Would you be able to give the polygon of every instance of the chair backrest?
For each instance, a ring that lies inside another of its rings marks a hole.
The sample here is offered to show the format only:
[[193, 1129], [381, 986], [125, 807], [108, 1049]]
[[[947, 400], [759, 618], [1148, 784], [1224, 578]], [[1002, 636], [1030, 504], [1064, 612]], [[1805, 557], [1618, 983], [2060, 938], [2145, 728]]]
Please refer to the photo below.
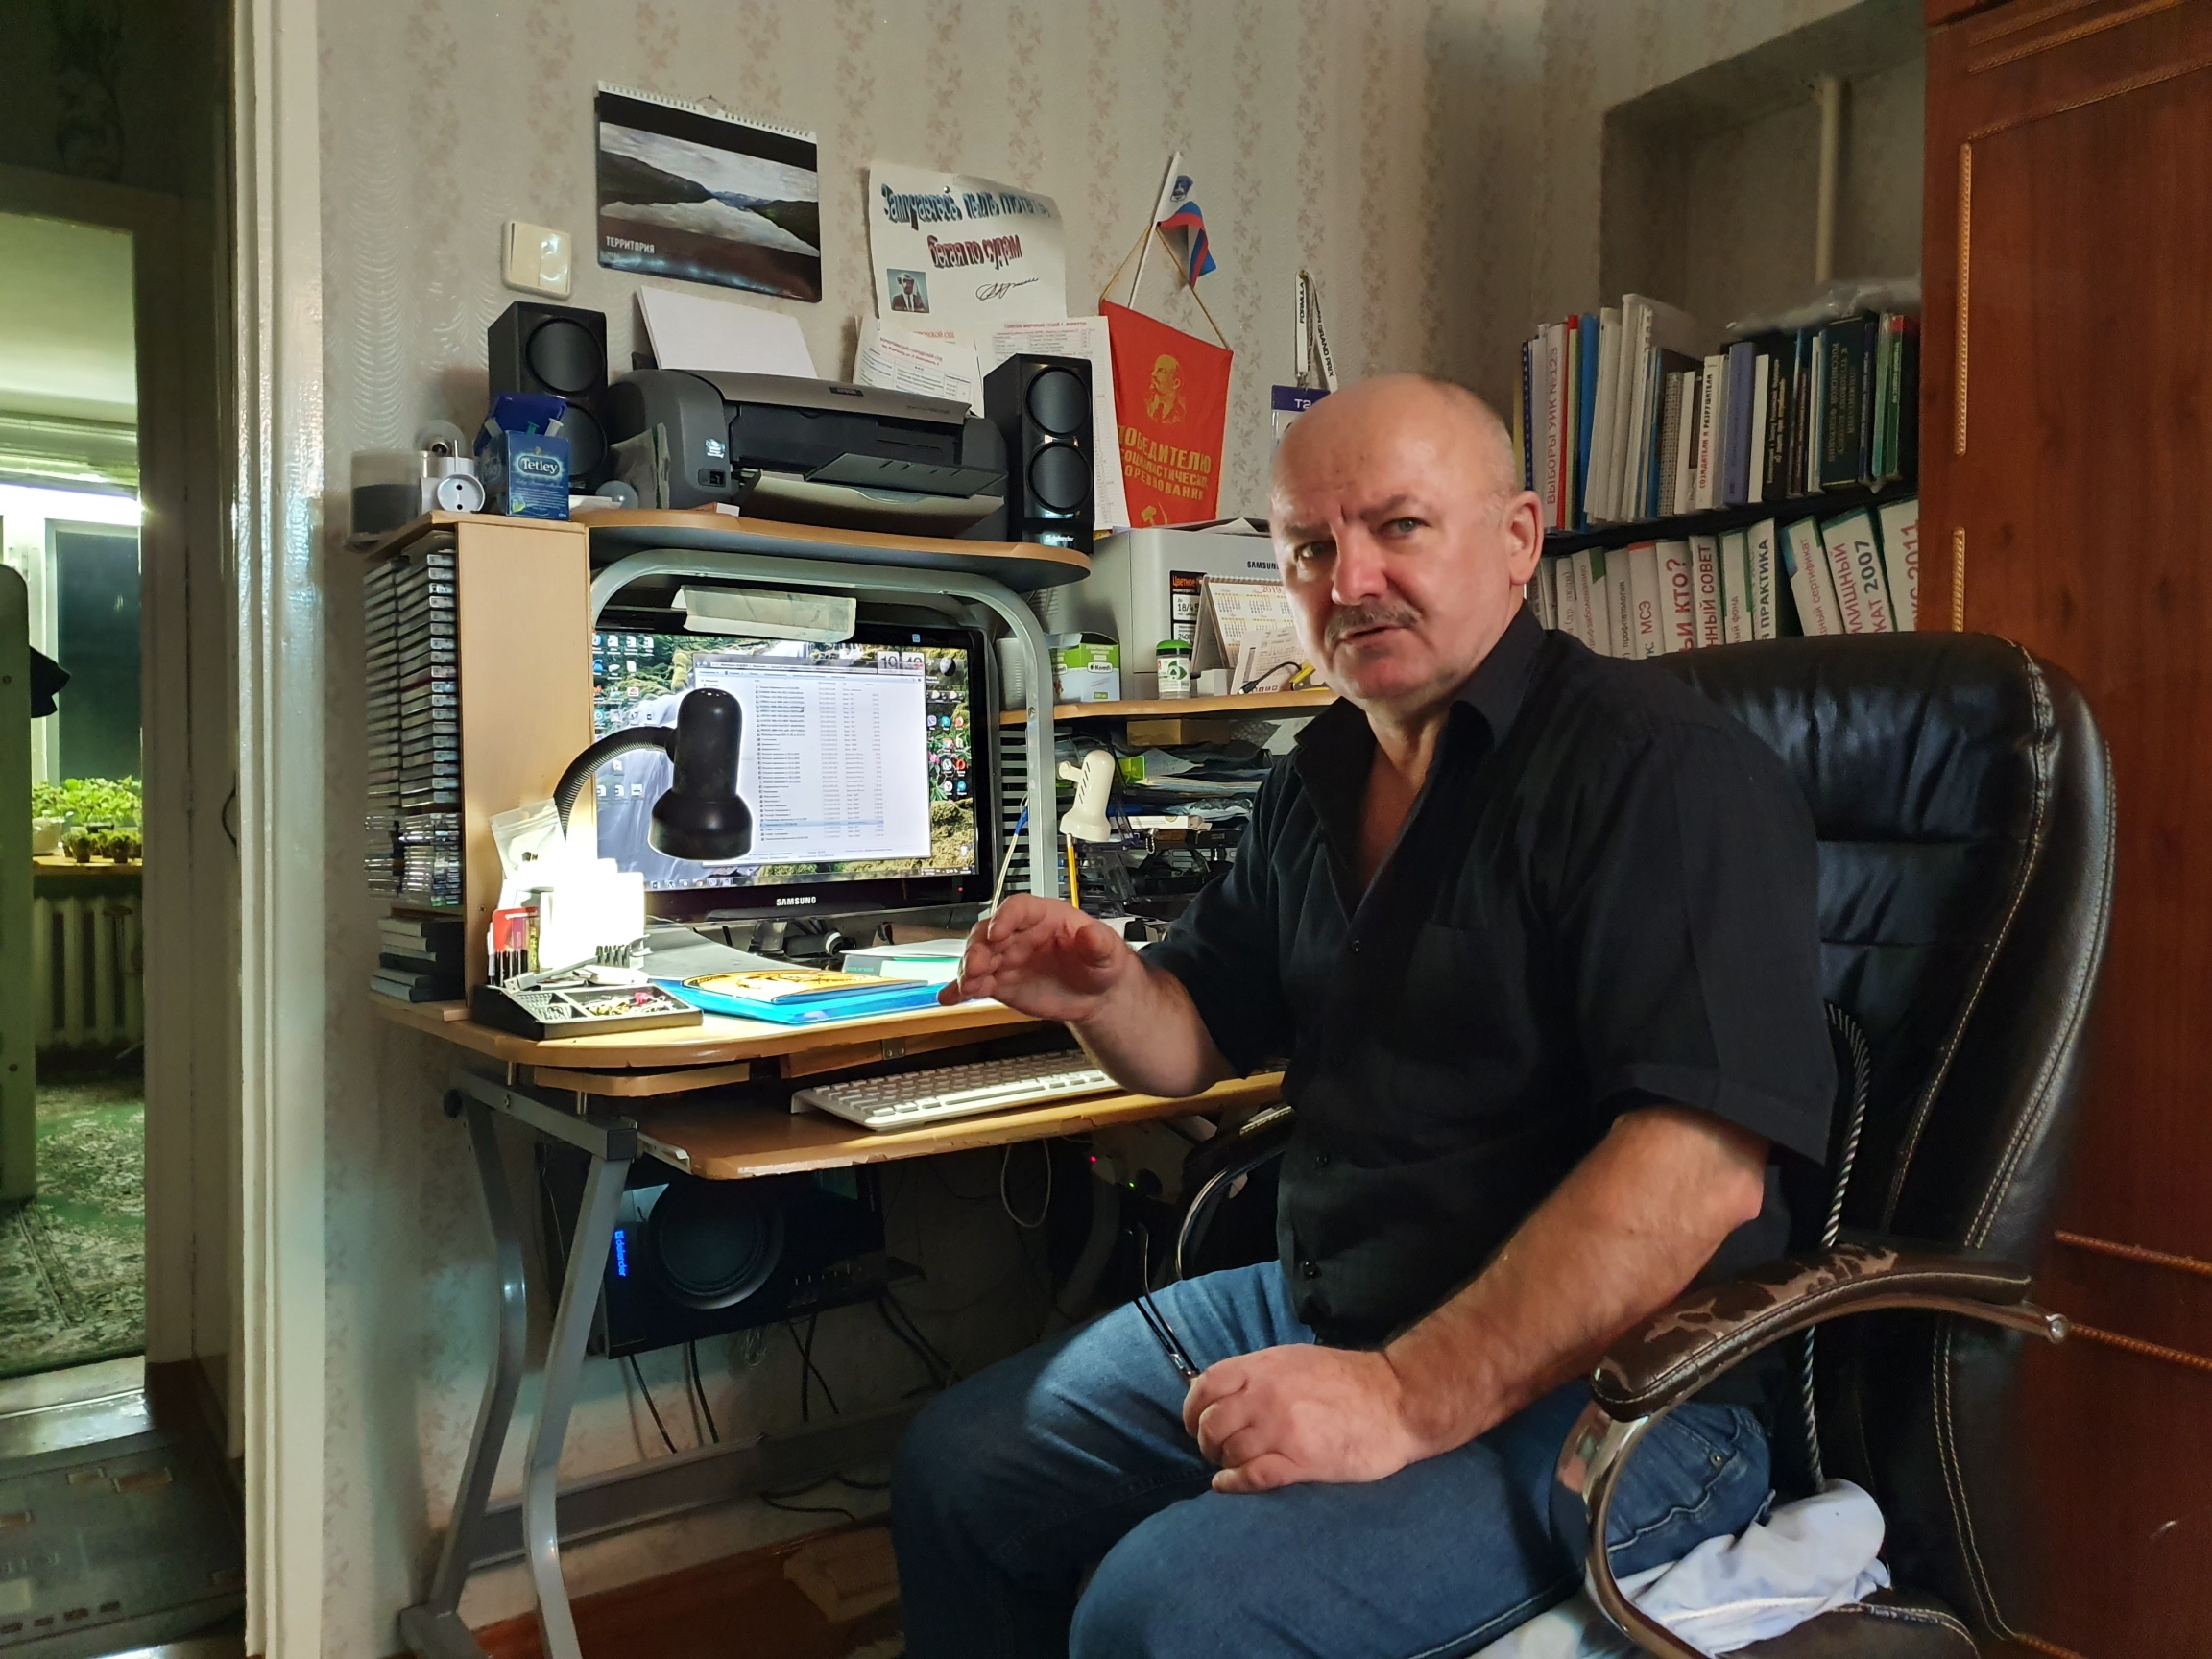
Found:
[[[2086, 1060], [2086, 1022], [2104, 952], [2112, 878], [2112, 809], [2108, 757], [2086, 704], [2070, 678], [2015, 644], [1984, 635], [1933, 634], [1801, 639], [1674, 655], [1662, 661], [1754, 732], [1783, 757], [1806, 793], [1819, 838], [1824, 994], [1862, 1026], [1872, 1062], [1865, 1118], [1842, 1210], [1843, 1227], [1986, 1251], [2033, 1269], [2048, 1239]], [[2029, 1606], [2013, 1546], [2015, 1444], [2008, 1406], [2021, 1337], [1934, 1315], [1885, 1313], [1839, 1322], [1821, 1334], [1815, 1364], [1820, 1443], [1827, 1474], [1854, 1479], [1877, 1496], [1889, 1525], [1887, 1554], [1900, 1584], [1936, 1594], [1992, 1638], [2010, 1634], [2005, 1609]]]

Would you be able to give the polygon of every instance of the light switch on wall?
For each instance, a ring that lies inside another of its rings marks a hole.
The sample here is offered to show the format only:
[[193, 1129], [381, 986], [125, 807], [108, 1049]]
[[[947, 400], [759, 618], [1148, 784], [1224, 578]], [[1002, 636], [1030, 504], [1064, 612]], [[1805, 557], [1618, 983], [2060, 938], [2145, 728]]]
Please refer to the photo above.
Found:
[[504, 237], [504, 282], [511, 287], [563, 299], [569, 297], [571, 286], [571, 239], [567, 231], [514, 220], [506, 224]]

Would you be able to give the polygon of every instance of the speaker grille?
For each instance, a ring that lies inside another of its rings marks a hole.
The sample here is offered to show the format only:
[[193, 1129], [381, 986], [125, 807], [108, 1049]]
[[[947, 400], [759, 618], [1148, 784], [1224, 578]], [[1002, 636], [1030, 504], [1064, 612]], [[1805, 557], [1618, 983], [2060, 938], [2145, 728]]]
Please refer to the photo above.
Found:
[[1029, 388], [1027, 400], [1031, 421], [1054, 437], [1069, 438], [1081, 431], [1089, 412], [1089, 396], [1081, 379], [1064, 369], [1046, 368], [1037, 374]]
[[654, 1256], [666, 1292], [680, 1304], [704, 1310], [726, 1308], [751, 1295], [769, 1278], [782, 1253], [783, 1220], [781, 1209], [762, 1205], [733, 1185], [680, 1177], [672, 1181], [652, 1210], [649, 1229]]
[[570, 319], [551, 317], [531, 331], [526, 349], [529, 370], [547, 389], [564, 397], [572, 397], [591, 393], [603, 374], [598, 343], [589, 330]]
[[1071, 514], [1081, 509], [1087, 497], [1091, 469], [1081, 452], [1070, 445], [1054, 444], [1040, 449], [1031, 460], [1028, 471], [1033, 508], [1060, 514]]

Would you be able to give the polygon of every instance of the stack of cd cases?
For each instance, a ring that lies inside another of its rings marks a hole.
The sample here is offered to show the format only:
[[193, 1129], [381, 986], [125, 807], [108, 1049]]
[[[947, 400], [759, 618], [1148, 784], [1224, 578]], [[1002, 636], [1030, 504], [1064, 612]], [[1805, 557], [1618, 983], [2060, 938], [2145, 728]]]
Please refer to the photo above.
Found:
[[462, 902], [460, 741], [454, 542], [450, 535], [434, 535], [380, 563], [365, 577], [367, 602], [370, 868], [373, 885], [411, 906], [456, 907]]

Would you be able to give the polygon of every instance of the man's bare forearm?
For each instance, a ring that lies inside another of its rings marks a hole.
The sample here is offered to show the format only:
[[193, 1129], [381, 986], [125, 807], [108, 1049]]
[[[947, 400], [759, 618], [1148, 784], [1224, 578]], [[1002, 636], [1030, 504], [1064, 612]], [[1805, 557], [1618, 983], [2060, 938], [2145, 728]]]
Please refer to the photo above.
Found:
[[1106, 996], [1096, 1016], [1069, 1024], [1087, 1053], [1121, 1086], [1137, 1093], [1175, 1098], [1195, 1094], [1233, 1073], [1212, 1039], [1183, 983], [1173, 974], [1144, 966], [1140, 958], [1133, 971]]
[[1383, 1354], [1403, 1391], [1402, 1413], [1427, 1456], [1461, 1446], [1564, 1382], [1589, 1370], [1615, 1337], [1680, 1294], [1734, 1228], [1757, 1216], [1764, 1193], [1766, 1142], [1709, 1115], [1660, 1106], [1626, 1115], [1527, 1220], [1475, 1281], [1387, 1346]]

